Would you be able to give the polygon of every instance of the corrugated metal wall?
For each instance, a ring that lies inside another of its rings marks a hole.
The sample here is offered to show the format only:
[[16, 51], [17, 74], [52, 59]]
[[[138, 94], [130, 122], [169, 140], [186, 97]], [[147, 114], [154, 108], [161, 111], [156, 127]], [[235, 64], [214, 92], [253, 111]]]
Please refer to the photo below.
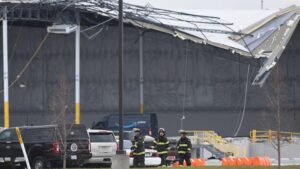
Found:
[[[185, 118], [184, 125], [185, 129], [214, 130], [224, 135], [232, 135], [241, 116], [248, 65], [227, 59], [233, 55], [231, 52], [207, 45], [202, 45], [184, 41], [162, 33], [147, 30], [144, 34], [144, 61], [145, 113], [158, 113], [160, 127], [165, 127], [171, 135], [175, 134], [180, 127], [180, 120], [183, 109], [183, 98], [186, 93]], [[69, 119], [72, 120], [74, 112], [74, 79], [75, 63], [74, 48], [75, 44], [74, 35], [60, 35], [50, 34], [48, 39], [37, 56], [15, 85], [10, 88], [11, 125], [33, 125], [53, 123], [56, 117], [53, 111], [57, 97], [62, 92], [59, 88], [60, 80], [65, 79], [68, 95]], [[95, 39], [89, 40], [83, 35], [81, 41], [81, 101], [82, 121], [89, 127], [93, 121], [100, 120], [102, 116], [117, 112], [118, 105], [117, 50], [117, 27], [108, 26]], [[299, 97], [299, 72], [297, 66], [300, 62], [298, 41], [300, 33], [299, 27], [279, 62], [282, 86], [281, 94], [285, 108], [283, 128], [289, 131], [300, 131]], [[46, 27], [38, 27], [32, 26], [9, 26], [9, 69], [10, 81], [14, 80], [33, 54], [46, 33]], [[139, 112], [139, 45], [138, 40], [139, 30], [128, 26], [125, 30], [125, 55], [124, 59], [125, 87], [124, 101], [126, 113]], [[263, 129], [274, 128], [274, 113], [269, 112], [270, 102], [267, 94], [273, 83], [269, 80], [263, 88], [249, 86], [249, 90], [244, 122], [241, 129], [240, 135], [247, 135], [251, 129]], [[185, 74], [185, 64], [187, 58], [187, 71], [186, 92], [184, 94]], [[249, 78], [253, 78], [257, 70], [251, 66]], [[3, 96], [0, 100], [1, 111], [3, 109]], [[0, 117], [0, 126], [3, 125], [3, 113]], [[0, 60], [0, 72], [2, 76], [2, 60]], [[4, 82], [0, 82], [2, 90], [3, 83]], [[235, 57], [241, 57], [235, 53]]]

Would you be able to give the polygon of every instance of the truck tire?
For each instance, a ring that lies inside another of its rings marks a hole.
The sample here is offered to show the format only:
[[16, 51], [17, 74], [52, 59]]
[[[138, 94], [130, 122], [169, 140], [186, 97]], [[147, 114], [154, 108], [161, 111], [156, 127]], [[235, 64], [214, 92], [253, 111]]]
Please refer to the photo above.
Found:
[[41, 156], [38, 156], [34, 157], [34, 158], [32, 162], [32, 169], [43, 169], [47, 168], [47, 163], [45, 158]]

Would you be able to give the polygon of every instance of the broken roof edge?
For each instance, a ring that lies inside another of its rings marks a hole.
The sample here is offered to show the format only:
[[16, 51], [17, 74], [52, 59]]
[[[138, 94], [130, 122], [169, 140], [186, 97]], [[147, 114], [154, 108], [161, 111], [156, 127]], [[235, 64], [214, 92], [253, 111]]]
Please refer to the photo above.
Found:
[[[161, 24], [163, 25], [159, 25], [153, 22], [135, 19], [133, 18], [129, 18], [125, 16], [124, 21], [125, 23], [129, 23], [135, 26], [146, 29], [150, 29], [169, 34], [173, 36], [182, 40], [189, 40], [195, 43], [207, 45], [207, 44], [221, 49], [227, 50], [230, 52], [239, 54], [247, 57], [251, 57], [252, 56], [250, 52], [245, 48], [240, 48], [223, 43], [217, 42], [209, 39], [194, 35], [190, 33], [183, 31], [179, 29], [172, 28], [167, 25]], [[116, 19], [117, 20], [119, 19], [118, 16], [110, 15], [106, 13], [99, 10], [99, 11], [90, 10], [87, 8], [83, 10], [94, 13], [96, 13], [103, 16]], [[37, 4], [40, 2], [36, 1], [2, 1], [1, 3], [8, 3], [12, 4], [16, 3], [31, 4]], [[75, 8], [84, 9], [77, 6], [75, 5]], [[228, 39], [229, 40], [233, 42], [235, 42], [234, 40]], [[132, 4], [128, 4], [126, 5], [130, 5]]]
[[[286, 8], [280, 10], [270, 15], [255, 23], [251, 25], [240, 31], [240, 32], [246, 34], [244, 35], [249, 35], [254, 32], [256, 31], [270, 22], [275, 19], [281, 16], [291, 12], [300, 12], [300, 7], [298, 6], [293, 5]], [[242, 39], [243, 38], [242, 36], [232, 35], [228, 37], [234, 41], [238, 41]]]
[[229, 46], [224, 44], [218, 43], [192, 35], [179, 30], [172, 30], [172, 29], [159, 26], [150, 23], [139, 21], [134, 21], [131, 19], [126, 18], [125, 17], [124, 22], [133, 24], [135, 26], [145, 29], [150, 29], [155, 30], [160, 32], [169, 34], [182, 40], [189, 40], [195, 43], [202, 44], [206, 45], [206, 44], [219, 48], [231, 51], [233, 53], [238, 53], [241, 55], [249, 57], [252, 56], [250, 53], [240, 49]]

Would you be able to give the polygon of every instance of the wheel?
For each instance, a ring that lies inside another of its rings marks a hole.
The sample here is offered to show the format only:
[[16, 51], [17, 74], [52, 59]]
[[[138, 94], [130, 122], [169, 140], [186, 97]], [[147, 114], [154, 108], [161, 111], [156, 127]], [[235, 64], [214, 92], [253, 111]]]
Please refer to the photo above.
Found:
[[34, 158], [32, 164], [32, 169], [45, 169], [47, 166], [46, 160], [41, 156], [38, 156]]

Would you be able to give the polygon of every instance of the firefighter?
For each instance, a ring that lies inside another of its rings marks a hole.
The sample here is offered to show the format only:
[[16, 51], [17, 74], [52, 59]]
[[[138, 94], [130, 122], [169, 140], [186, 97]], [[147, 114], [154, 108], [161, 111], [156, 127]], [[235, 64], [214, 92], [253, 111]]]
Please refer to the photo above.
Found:
[[153, 146], [151, 147], [158, 151], [159, 156], [161, 159], [161, 166], [167, 166], [167, 162], [166, 161], [168, 154], [168, 150], [170, 150], [169, 142], [166, 136], [166, 132], [165, 129], [161, 128], [158, 131], [159, 136], [153, 141]]
[[191, 166], [191, 162], [190, 160], [191, 156], [191, 152], [192, 146], [190, 139], [185, 135], [187, 135], [186, 131], [182, 130], [180, 130], [179, 133], [181, 137], [180, 138], [178, 141], [177, 145], [179, 158], [179, 165], [182, 166], [183, 166], [183, 162], [186, 161], [186, 165], [189, 166]]
[[132, 141], [132, 146], [131, 148], [134, 159], [133, 160], [133, 166], [136, 167], [145, 167], [145, 154], [144, 141], [144, 137], [141, 133], [140, 129], [136, 128], [133, 129], [135, 135]]

